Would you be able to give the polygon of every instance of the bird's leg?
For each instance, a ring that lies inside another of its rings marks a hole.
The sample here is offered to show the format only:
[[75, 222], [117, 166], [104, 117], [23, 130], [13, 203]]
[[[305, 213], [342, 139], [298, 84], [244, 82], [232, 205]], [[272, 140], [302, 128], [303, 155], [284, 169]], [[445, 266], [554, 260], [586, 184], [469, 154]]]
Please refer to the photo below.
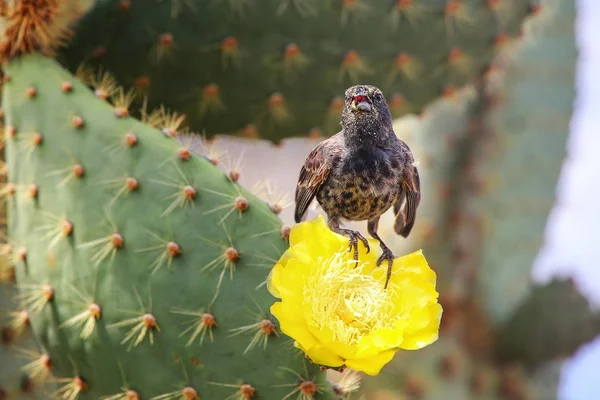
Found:
[[341, 234], [349, 238], [349, 251], [354, 250], [354, 258], [356, 262], [354, 268], [356, 268], [358, 264], [358, 239], [362, 242], [366, 248], [368, 254], [370, 250], [369, 244], [366, 238], [360, 234], [360, 232], [348, 229], [343, 229], [339, 227], [339, 221], [335, 218], [328, 218], [328, 225], [331, 230], [336, 233]]
[[380, 246], [382, 250], [382, 253], [377, 262], [377, 266], [380, 266], [384, 260], [388, 259], [388, 267], [384, 289], [387, 288], [391, 275], [393, 262], [395, 258], [393, 253], [385, 244], [378, 235], [377, 232], [379, 217], [375, 218], [375, 219], [368, 221], [368, 231], [371, 236], [380, 242]]

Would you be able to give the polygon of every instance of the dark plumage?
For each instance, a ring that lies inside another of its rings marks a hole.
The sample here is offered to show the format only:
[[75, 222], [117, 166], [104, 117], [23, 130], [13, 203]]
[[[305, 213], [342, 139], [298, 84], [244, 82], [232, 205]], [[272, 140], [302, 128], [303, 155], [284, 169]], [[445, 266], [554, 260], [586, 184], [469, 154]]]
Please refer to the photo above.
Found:
[[299, 175], [295, 197], [295, 222], [300, 222], [304, 217], [310, 204], [315, 197], [327, 215], [329, 228], [350, 238], [350, 250], [354, 249], [354, 258], [358, 260], [358, 240], [362, 241], [369, 251], [368, 242], [359, 232], [340, 228], [340, 220], [361, 221], [368, 220], [368, 233], [380, 243], [382, 254], [377, 263], [378, 267], [385, 259], [389, 260], [385, 288], [389, 281], [394, 255], [378, 236], [377, 231], [380, 216], [393, 206], [395, 217], [394, 231], [404, 237], [408, 236], [415, 222], [417, 208], [420, 201], [420, 179], [411, 151], [405, 142], [397, 138], [393, 130], [391, 114], [382, 92], [374, 86], [359, 85], [348, 88], [345, 93], [345, 104], [341, 118], [342, 130], [335, 135], [319, 143], [307, 157]]

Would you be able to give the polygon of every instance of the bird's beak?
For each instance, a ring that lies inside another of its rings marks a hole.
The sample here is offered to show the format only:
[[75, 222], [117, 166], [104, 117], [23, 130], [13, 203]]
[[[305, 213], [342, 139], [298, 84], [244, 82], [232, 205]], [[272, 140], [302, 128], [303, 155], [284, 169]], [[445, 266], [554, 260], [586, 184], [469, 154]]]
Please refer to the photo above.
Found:
[[369, 97], [365, 95], [355, 95], [353, 98], [352, 105], [353, 109], [359, 111], [370, 112], [371, 110], [371, 101]]

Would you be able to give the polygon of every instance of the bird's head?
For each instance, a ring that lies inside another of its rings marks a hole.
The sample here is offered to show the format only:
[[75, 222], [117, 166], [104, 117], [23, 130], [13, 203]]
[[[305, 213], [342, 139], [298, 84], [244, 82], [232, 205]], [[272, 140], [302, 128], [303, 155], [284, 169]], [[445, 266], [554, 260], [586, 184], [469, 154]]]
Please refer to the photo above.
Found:
[[391, 124], [391, 114], [389, 108], [381, 90], [375, 86], [367, 85], [358, 85], [348, 88], [345, 92], [345, 105], [342, 114], [342, 125], [346, 127], [348, 125], [356, 125]]

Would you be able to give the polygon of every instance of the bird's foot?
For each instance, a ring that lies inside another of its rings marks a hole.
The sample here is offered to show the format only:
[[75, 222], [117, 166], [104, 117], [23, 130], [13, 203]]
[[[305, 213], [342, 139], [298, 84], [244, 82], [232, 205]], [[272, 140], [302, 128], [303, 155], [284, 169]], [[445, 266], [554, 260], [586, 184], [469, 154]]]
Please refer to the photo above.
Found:
[[357, 231], [346, 229], [340, 229], [341, 233], [349, 238], [349, 251], [354, 250], [354, 258], [356, 262], [354, 268], [356, 268], [358, 264], [358, 239], [362, 242], [366, 248], [366, 253], [369, 253], [370, 249], [367, 239], [363, 236]]
[[377, 266], [380, 266], [382, 264], [384, 260], [388, 260], [388, 266], [384, 288], [385, 289], [386, 289], [390, 279], [391, 275], [393, 262], [395, 258], [395, 257], [391, 250], [381, 242], [380, 242], [382, 253], [377, 262]]

